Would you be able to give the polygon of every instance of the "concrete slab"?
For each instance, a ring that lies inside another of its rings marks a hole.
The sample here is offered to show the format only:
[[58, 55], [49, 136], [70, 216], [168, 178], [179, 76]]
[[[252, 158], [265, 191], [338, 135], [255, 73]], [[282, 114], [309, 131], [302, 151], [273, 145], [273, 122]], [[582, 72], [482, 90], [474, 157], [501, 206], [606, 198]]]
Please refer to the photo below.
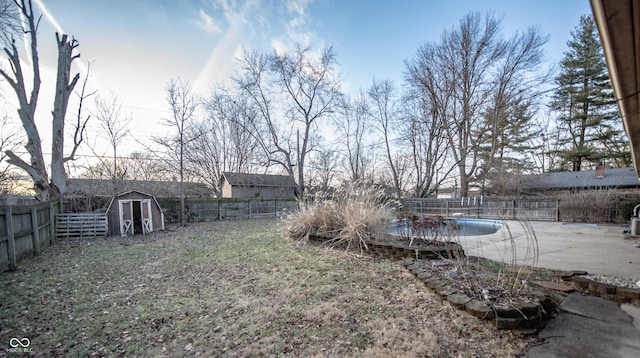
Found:
[[640, 332], [633, 323], [633, 319], [615, 303], [600, 298], [584, 296], [575, 293], [568, 296], [560, 307], [560, 313], [550, 320], [538, 336], [544, 340], [543, 344], [531, 347], [525, 356], [529, 358], [550, 357], [573, 357], [577, 358], [588, 357], [608, 357], [635, 358], [640, 357]]
[[627, 313], [620, 309], [620, 305], [618, 303], [597, 297], [585, 296], [576, 293], [568, 296], [561, 304], [558, 308], [562, 312], [570, 313], [574, 315], [580, 316], [604, 322], [613, 323], [617, 323], [625, 325], [632, 325], [633, 319]]
[[524, 226], [518, 221], [508, 220], [501, 230], [494, 234], [489, 235], [460, 237], [460, 242], [467, 255], [479, 256], [511, 263], [562, 270], [584, 270], [592, 274], [600, 274], [640, 280], [640, 248], [635, 248], [634, 243], [625, 239], [624, 226], [618, 225], [577, 224], [553, 222], [530, 222], [530, 227]]
[[620, 308], [624, 311], [632, 318], [635, 329], [639, 332], [640, 332], [640, 307], [632, 305], [626, 304], [622, 304]]

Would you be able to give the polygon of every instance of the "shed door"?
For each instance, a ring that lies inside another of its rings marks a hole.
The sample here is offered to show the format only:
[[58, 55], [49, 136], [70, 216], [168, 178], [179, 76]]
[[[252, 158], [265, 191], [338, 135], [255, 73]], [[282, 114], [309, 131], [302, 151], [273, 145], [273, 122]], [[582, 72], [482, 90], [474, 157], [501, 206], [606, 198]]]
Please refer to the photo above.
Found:
[[132, 200], [119, 200], [119, 206], [120, 228], [120, 232], [121, 236], [132, 235], [134, 234], [133, 219], [133, 204]]
[[143, 234], [149, 233], [153, 231], [153, 223], [151, 211], [151, 199], [144, 199], [146, 200], [141, 200], [140, 204], [141, 208], [141, 212], [142, 226]]

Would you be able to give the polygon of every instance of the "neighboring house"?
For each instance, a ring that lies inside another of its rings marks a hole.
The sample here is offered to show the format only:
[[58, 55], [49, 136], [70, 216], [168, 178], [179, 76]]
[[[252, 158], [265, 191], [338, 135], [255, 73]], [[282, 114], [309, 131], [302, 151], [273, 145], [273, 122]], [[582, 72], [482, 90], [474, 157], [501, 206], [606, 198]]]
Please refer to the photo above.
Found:
[[[67, 179], [67, 188], [65, 196], [68, 198], [79, 197], [105, 197], [109, 198], [121, 193], [131, 191], [137, 191], [148, 194], [157, 198], [180, 198], [181, 195], [180, 182], [176, 181], [152, 181], [130, 180], [92, 179]], [[205, 184], [199, 183], [184, 183], [184, 193], [186, 198], [213, 198], [213, 190]]]
[[550, 194], [548, 195], [561, 194], [578, 193], [582, 191], [600, 189], [635, 190], [640, 189], [640, 181], [637, 176], [634, 168], [609, 168], [605, 169], [601, 167], [596, 170], [592, 170], [575, 172], [560, 172], [548, 173], [518, 177], [517, 182], [518, 191], [523, 194]]
[[223, 172], [220, 178], [223, 198], [292, 198], [296, 196], [297, 185], [291, 176], [281, 175], [258, 174]]
[[106, 211], [108, 219], [108, 234], [126, 236], [140, 234], [146, 234], [155, 231], [164, 230], [164, 213], [154, 196], [139, 191], [134, 190], [119, 194], [113, 197]]

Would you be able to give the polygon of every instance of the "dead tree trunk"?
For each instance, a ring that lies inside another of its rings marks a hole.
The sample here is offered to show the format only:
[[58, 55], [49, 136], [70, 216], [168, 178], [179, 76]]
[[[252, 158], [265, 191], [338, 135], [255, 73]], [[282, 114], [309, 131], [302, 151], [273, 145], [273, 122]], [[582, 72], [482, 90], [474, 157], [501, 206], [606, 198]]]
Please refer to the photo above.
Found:
[[35, 115], [41, 82], [37, 44], [37, 23], [30, 2], [21, 1], [16, 3], [25, 23], [24, 33], [29, 35], [30, 40], [31, 70], [33, 74], [31, 93], [27, 95], [26, 83], [21, 60], [14, 40], [11, 45], [11, 49], [5, 48], [4, 50], [11, 66], [12, 76], [0, 68], [0, 74], [10, 85], [16, 94], [19, 105], [18, 114], [27, 137], [26, 149], [29, 154], [30, 159], [28, 163], [11, 151], [7, 151], [8, 162], [26, 171], [33, 180], [37, 199], [44, 200], [48, 199], [49, 186], [47, 169], [45, 164], [41, 146], [41, 140], [35, 122]]
[[76, 74], [71, 80], [70, 75], [71, 64], [73, 60], [79, 57], [79, 54], [74, 55], [73, 51], [78, 45], [77, 40], [73, 39], [69, 40], [66, 34], [60, 35], [56, 32], [56, 38], [58, 46], [58, 59], [56, 89], [54, 102], [52, 128], [52, 146], [51, 169], [50, 198], [61, 197], [66, 190], [66, 172], [64, 166], [64, 135], [65, 117], [67, 110], [69, 98], [79, 78], [79, 74]]

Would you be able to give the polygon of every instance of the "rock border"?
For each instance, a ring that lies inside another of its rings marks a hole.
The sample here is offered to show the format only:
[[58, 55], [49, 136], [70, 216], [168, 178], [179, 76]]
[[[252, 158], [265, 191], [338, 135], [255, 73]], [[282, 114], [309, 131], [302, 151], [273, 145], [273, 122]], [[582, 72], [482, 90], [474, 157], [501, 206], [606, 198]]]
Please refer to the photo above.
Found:
[[596, 281], [584, 277], [582, 277], [588, 273], [584, 271], [571, 271], [560, 277], [565, 281], [569, 281], [570, 282], [583, 293], [592, 296], [600, 297], [609, 300], [625, 304], [630, 304], [640, 306], [640, 288], [633, 288], [614, 285]]
[[[449, 285], [447, 280], [439, 276], [433, 274], [416, 263], [420, 260], [440, 260], [444, 258], [453, 259], [465, 257], [464, 251], [458, 243], [451, 242], [445, 247], [435, 247], [429, 248], [408, 246], [378, 242], [374, 242], [367, 245], [367, 249], [362, 252], [374, 257], [386, 259], [402, 260], [404, 266], [429, 288], [432, 290], [453, 307], [462, 310], [475, 317], [486, 320], [492, 320], [497, 329], [508, 329], [523, 335], [530, 335], [537, 334], [550, 318], [557, 308], [550, 295], [543, 291], [536, 291], [534, 301], [522, 298], [510, 304], [495, 303], [487, 300], [478, 300], [467, 296]], [[309, 239], [313, 242], [322, 244], [333, 238], [331, 237], [316, 235], [310, 235]]]
[[495, 302], [488, 300], [481, 300], [472, 298], [449, 285], [447, 280], [437, 275], [432, 274], [415, 260], [405, 259], [402, 264], [418, 279], [456, 309], [462, 310], [475, 317], [480, 319], [493, 321], [497, 329], [507, 329], [523, 335], [534, 335], [545, 325], [557, 308], [549, 294], [541, 291], [531, 294], [535, 296], [533, 300], [522, 297], [515, 300], [511, 303]]

